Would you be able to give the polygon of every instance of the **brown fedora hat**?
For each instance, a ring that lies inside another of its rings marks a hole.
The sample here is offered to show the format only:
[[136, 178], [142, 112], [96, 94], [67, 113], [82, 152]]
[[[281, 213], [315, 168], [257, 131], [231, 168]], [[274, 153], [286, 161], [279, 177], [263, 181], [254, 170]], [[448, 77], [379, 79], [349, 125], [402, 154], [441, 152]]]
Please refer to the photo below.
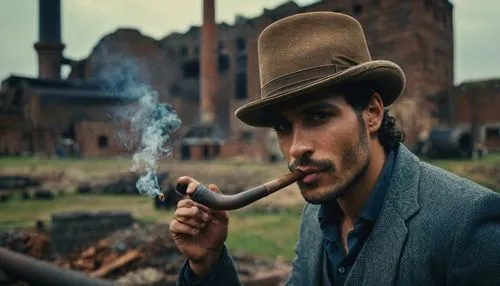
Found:
[[269, 127], [275, 111], [279, 109], [280, 104], [291, 99], [307, 99], [311, 92], [323, 88], [349, 82], [369, 81], [375, 84], [386, 108], [395, 102], [402, 93], [405, 87], [405, 75], [401, 68], [395, 63], [385, 60], [372, 60], [368, 48], [362, 27], [358, 21], [348, 15], [332, 12], [312, 12], [293, 15], [274, 22], [263, 30], [258, 39], [258, 53], [261, 91], [260, 99], [248, 103], [238, 108], [235, 112], [237, 118], [249, 125], [257, 127]]

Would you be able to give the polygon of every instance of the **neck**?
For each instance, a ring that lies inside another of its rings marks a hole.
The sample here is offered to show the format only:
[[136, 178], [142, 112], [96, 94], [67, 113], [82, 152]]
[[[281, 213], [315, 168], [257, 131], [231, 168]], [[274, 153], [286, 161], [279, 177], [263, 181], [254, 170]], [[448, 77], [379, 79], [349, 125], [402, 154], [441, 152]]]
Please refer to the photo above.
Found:
[[366, 169], [357, 180], [350, 185], [343, 196], [336, 199], [343, 212], [346, 219], [354, 222], [369, 198], [377, 181], [386, 160], [386, 155], [383, 147], [379, 144], [374, 144], [371, 154], [372, 154]]

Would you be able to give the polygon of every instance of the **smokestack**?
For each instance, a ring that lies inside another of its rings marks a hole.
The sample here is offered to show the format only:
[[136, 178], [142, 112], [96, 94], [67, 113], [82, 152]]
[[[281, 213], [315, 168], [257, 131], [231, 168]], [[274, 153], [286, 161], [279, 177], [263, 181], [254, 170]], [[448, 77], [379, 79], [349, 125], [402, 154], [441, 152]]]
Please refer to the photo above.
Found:
[[215, 0], [203, 0], [203, 22], [201, 30], [201, 77], [200, 84], [201, 96], [200, 100], [201, 104], [201, 120], [203, 124], [211, 124], [215, 123], [216, 97], [218, 90], [218, 68], [217, 29], [215, 18]]
[[61, 9], [60, 0], [39, 0], [39, 37], [38, 41], [34, 46], [38, 56], [39, 78], [52, 79], [61, 79], [61, 65], [63, 58], [63, 52], [65, 45], [61, 43]]

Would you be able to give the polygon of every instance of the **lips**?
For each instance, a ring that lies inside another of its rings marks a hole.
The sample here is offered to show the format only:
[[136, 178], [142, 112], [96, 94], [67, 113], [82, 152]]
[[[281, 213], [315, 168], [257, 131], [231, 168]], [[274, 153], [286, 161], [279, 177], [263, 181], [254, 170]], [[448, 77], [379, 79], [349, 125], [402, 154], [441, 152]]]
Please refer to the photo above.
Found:
[[301, 182], [305, 184], [309, 184], [313, 183], [319, 179], [320, 173], [321, 172], [325, 170], [317, 169], [305, 169], [301, 171], [308, 175], [305, 175], [301, 180]]
[[319, 178], [319, 176], [318, 172], [314, 172], [316, 173], [312, 173], [305, 176], [302, 180], [303, 183], [306, 184], [310, 184], [312, 183]]

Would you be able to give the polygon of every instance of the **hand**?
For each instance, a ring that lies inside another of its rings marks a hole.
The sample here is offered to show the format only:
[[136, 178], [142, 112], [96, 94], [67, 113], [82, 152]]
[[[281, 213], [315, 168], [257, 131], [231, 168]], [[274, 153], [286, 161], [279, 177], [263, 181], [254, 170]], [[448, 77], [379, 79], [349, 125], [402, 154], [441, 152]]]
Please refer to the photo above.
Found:
[[[227, 211], [221, 211], [213, 210], [190, 199], [189, 195], [193, 193], [199, 182], [189, 177], [182, 177], [178, 179], [178, 184], [187, 184], [186, 196], [178, 202], [174, 217], [170, 225], [170, 232], [175, 244], [179, 250], [189, 261], [190, 267], [197, 276], [202, 276], [206, 274], [218, 260], [222, 251], [223, 246], [228, 234], [228, 227], [229, 219]], [[207, 186], [210, 190], [221, 193], [215, 185], [211, 184]]]

